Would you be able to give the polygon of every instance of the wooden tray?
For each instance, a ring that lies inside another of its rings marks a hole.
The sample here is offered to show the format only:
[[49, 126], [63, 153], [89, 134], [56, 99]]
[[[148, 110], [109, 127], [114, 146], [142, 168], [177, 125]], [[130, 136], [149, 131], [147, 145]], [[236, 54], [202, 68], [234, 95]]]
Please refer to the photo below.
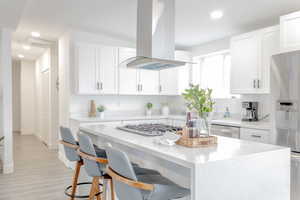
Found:
[[179, 132], [177, 133], [183, 136], [176, 142], [176, 144], [187, 147], [191, 148], [204, 147], [214, 146], [217, 145], [217, 137], [215, 136], [201, 137], [197, 138], [193, 138], [185, 137], [183, 133], [181, 132]]

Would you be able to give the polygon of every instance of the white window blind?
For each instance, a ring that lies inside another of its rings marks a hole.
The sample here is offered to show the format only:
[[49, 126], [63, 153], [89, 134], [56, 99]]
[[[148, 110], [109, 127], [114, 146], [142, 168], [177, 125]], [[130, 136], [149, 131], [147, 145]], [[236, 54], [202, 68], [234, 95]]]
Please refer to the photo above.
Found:
[[193, 84], [199, 84], [201, 88], [210, 88], [214, 90], [212, 94], [213, 98], [229, 98], [233, 96], [230, 93], [230, 78], [231, 56], [227, 51], [225, 52], [216, 53], [205, 56], [198, 56], [193, 59], [197, 64], [193, 66]]

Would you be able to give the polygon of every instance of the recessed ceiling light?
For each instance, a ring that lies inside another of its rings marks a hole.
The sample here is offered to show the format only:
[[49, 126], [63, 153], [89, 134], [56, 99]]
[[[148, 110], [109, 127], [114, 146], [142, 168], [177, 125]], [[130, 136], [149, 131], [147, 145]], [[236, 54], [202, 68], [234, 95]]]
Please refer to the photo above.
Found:
[[20, 58], [24, 58], [25, 56], [21, 54], [19, 54], [18, 57]]
[[40, 33], [38, 32], [31, 32], [31, 36], [34, 37], [40, 37]]
[[211, 19], [215, 20], [220, 19], [223, 17], [223, 12], [220, 10], [214, 10], [216, 11], [212, 11], [210, 14]]
[[28, 45], [23, 45], [23, 49], [28, 50], [30, 50], [32, 48]]

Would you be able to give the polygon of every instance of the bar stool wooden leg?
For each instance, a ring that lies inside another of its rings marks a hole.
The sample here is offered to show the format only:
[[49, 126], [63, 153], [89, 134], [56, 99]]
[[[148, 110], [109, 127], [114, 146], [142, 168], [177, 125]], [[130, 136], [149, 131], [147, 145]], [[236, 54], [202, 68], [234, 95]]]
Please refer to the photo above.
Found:
[[[94, 185], [95, 188], [95, 193], [96, 191], [95, 195], [96, 194], [100, 192], [99, 185], [99, 179], [101, 178], [97, 177], [95, 183], [95, 187]], [[97, 195], [96, 198], [97, 200], [101, 200], [101, 195]]]
[[80, 172], [81, 167], [83, 164], [83, 162], [82, 161], [78, 161], [76, 164], [75, 171], [75, 173], [73, 177], [72, 187], [72, 191], [71, 193], [72, 197], [70, 197], [70, 200], [74, 200], [74, 197], [76, 193], [77, 185]]
[[96, 177], [93, 177], [93, 179], [90, 191], [89, 200], [94, 200], [95, 194], [96, 194], [95, 189], [95, 187]]
[[110, 182], [111, 194], [111, 200], [115, 200], [115, 193], [114, 188], [113, 181], [111, 178]]

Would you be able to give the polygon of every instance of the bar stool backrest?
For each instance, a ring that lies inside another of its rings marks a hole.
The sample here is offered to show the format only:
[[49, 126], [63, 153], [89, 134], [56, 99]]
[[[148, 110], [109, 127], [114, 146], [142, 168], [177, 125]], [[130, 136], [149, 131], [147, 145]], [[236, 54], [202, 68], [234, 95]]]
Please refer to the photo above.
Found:
[[[132, 180], [137, 181], [137, 178], [130, 161], [127, 155], [123, 152], [112, 147], [106, 147], [106, 151], [108, 159], [109, 167], [122, 176]], [[113, 180], [117, 196], [123, 200], [142, 200], [143, 198], [140, 190], [136, 188], [130, 186], [126, 184], [116, 180]]]
[[[65, 127], [60, 127], [60, 131], [61, 137], [64, 142], [69, 143], [73, 145], [77, 145], [76, 140], [74, 138], [70, 129]], [[79, 161], [81, 160], [80, 156], [78, 156], [76, 149], [69, 147], [65, 145], [64, 146], [65, 154], [66, 158], [70, 161]]]
[[[79, 146], [79, 150], [84, 153], [88, 154], [94, 157], [97, 157], [95, 150], [95, 149], [91, 140], [90, 137], [83, 133], [79, 133], [78, 136]], [[102, 173], [106, 166], [107, 165], [98, 163], [95, 161], [83, 158], [84, 166], [86, 171], [89, 176], [93, 177], [102, 176]]]

